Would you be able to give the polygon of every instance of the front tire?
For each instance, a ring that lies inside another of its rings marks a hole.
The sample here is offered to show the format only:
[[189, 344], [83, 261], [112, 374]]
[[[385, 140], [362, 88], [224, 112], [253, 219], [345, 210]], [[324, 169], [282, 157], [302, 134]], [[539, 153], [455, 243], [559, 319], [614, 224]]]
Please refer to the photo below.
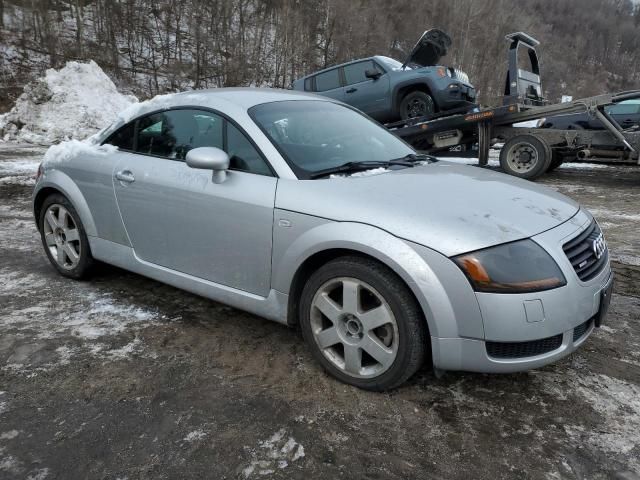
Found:
[[43, 246], [49, 260], [56, 270], [63, 276], [75, 279], [81, 279], [87, 277], [95, 263], [91, 254], [87, 236], [79, 216], [71, 203], [62, 194], [53, 194], [46, 198], [40, 211], [39, 228]]
[[333, 376], [345, 383], [368, 390], [381, 391], [397, 387], [414, 374], [423, 364], [428, 349], [428, 338], [426, 324], [420, 307], [408, 288], [389, 268], [373, 260], [353, 256], [347, 256], [330, 261], [311, 275], [303, 290], [299, 310], [299, 316], [302, 333], [315, 359]]
[[409, 119], [432, 115], [435, 111], [435, 104], [433, 98], [427, 93], [420, 91], [414, 91], [409, 93], [401, 100], [399, 108], [401, 119], [405, 121]]

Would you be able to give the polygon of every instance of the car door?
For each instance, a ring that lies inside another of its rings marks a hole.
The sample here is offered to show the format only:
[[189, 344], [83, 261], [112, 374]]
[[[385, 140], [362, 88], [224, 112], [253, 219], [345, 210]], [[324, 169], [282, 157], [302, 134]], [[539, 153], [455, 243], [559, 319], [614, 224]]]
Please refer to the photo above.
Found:
[[[122, 220], [135, 254], [142, 261], [258, 295], [267, 296], [270, 289], [270, 266], [274, 201], [277, 181], [265, 160], [241, 130], [223, 117], [208, 111], [185, 109], [155, 113], [137, 120], [135, 152], [122, 154], [114, 170], [114, 189]], [[212, 146], [225, 149], [231, 156], [231, 167], [223, 183], [212, 183], [212, 171], [192, 169], [183, 161], [188, 150], [203, 146]]]
[[315, 92], [328, 97], [341, 101], [345, 101], [344, 90], [340, 76], [340, 68], [336, 68], [317, 74], [314, 79], [315, 85]]
[[[343, 66], [345, 81], [345, 102], [357, 108], [372, 117], [379, 120], [383, 120], [390, 110], [391, 100], [389, 75], [372, 60], [363, 61]], [[382, 75], [376, 79], [366, 77], [366, 70], [376, 70]]]

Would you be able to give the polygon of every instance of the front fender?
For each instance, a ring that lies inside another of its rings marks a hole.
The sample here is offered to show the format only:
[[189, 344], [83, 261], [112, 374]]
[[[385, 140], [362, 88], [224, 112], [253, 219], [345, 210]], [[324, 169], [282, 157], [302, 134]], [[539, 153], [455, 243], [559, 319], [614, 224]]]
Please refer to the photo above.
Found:
[[[430, 78], [423, 74], [394, 84], [392, 91], [392, 106], [394, 114], [398, 114], [401, 100], [399, 97], [399, 91], [405, 87], [416, 86], [426, 87], [426, 88], [430, 93], [434, 91], [434, 87], [433, 82]], [[434, 102], [436, 101], [434, 97]]]
[[[35, 201], [41, 191], [47, 188], [52, 188], [62, 193], [73, 205], [79, 216], [85, 231], [88, 236], [97, 236], [97, 229], [87, 202], [84, 196], [78, 187], [69, 176], [59, 170], [53, 169], [46, 170], [34, 189], [33, 196], [33, 208], [35, 216]], [[36, 218], [36, 224], [39, 219]]]
[[[373, 257], [393, 270], [404, 281], [414, 294], [423, 310], [431, 336], [444, 337], [455, 337], [462, 335], [483, 338], [483, 327], [476, 298], [464, 276], [450, 260], [438, 253], [422, 247], [420, 253], [413, 245], [371, 225], [349, 222], [337, 222], [289, 212], [276, 211], [274, 234], [272, 284], [274, 289], [287, 294], [291, 291], [295, 274], [308, 258], [320, 252], [333, 249], [347, 249]], [[461, 330], [458, 324], [457, 316], [464, 316]], [[282, 221], [289, 222], [290, 226], [282, 227]], [[454, 302], [463, 302], [463, 306], [454, 306]]]

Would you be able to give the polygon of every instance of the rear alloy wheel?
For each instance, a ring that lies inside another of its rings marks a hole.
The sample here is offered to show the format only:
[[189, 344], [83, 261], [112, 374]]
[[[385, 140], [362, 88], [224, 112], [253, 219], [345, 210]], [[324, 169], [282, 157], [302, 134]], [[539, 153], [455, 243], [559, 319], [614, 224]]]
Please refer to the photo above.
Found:
[[413, 91], [406, 95], [402, 100], [400, 104], [400, 115], [402, 120], [406, 120], [431, 115], [435, 112], [435, 105], [432, 97], [427, 93], [420, 91]]
[[424, 320], [419, 307], [405, 285], [390, 270], [374, 261], [357, 257], [344, 257], [328, 263], [313, 274], [304, 288], [300, 305], [301, 325], [303, 334], [315, 357], [329, 373], [344, 382], [369, 390], [385, 390], [399, 385], [415, 373], [422, 364], [427, 350], [427, 338]]
[[45, 201], [41, 210], [39, 224], [42, 242], [48, 257], [53, 266], [64, 276], [77, 279], [84, 277], [88, 272], [93, 264], [93, 259], [89, 250], [88, 240], [77, 213], [68, 200], [60, 194], [49, 196]]
[[528, 179], [534, 179], [545, 173], [548, 169], [551, 163], [552, 157], [551, 148], [544, 142], [540, 139], [532, 135], [521, 135], [513, 138], [506, 142], [502, 148], [500, 154], [500, 161], [501, 167], [505, 172], [518, 177]]

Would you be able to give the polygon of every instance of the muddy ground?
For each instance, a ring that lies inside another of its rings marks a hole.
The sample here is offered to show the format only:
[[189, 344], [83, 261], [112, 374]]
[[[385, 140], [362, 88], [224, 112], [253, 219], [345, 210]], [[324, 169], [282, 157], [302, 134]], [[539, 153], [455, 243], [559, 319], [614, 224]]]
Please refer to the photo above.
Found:
[[578, 352], [557, 364], [533, 372], [509, 375], [449, 373], [439, 380], [426, 369], [401, 388], [386, 394], [364, 392], [337, 382], [323, 373], [312, 359], [296, 331], [115, 268], [102, 267], [91, 282], [74, 282], [58, 276], [46, 261], [28, 208], [33, 174], [41, 153], [39, 149], [0, 144], [0, 479], [50, 479], [289, 478], [448, 479], [543, 478], [640, 479], [640, 168], [602, 166], [561, 168], [540, 182], [578, 199], [596, 215], [607, 235], [618, 279], [607, 325], [594, 334]]

